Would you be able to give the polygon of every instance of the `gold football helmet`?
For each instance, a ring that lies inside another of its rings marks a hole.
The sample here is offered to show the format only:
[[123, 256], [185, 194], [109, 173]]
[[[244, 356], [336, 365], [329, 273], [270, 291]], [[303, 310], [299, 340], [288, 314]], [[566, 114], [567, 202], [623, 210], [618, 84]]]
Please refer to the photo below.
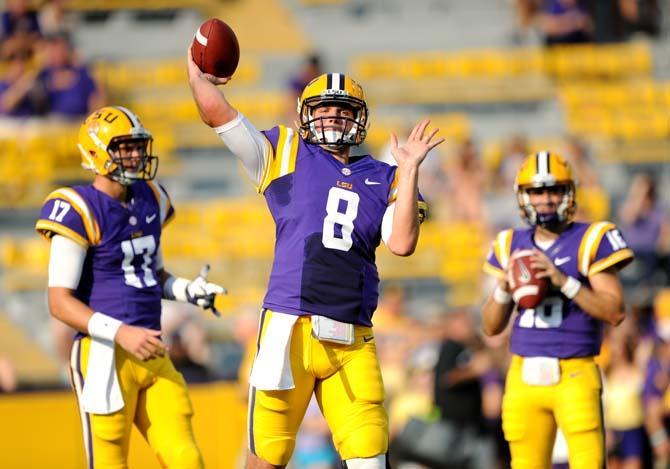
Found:
[[[300, 118], [299, 132], [301, 137], [309, 143], [324, 145], [335, 148], [352, 145], [359, 145], [365, 140], [368, 124], [368, 111], [363, 90], [361, 86], [348, 76], [338, 73], [330, 73], [321, 75], [310, 82], [304, 89], [299, 99], [297, 108]], [[344, 132], [325, 130], [321, 117], [314, 118], [313, 111], [317, 106], [331, 104], [337, 106], [345, 106], [351, 108], [354, 114], [354, 119], [343, 117], [347, 124]]]
[[[516, 176], [514, 187], [522, 217], [531, 225], [549, 226], [571, 221], [576, 211], [575, 190], [575, 182], [570, 167], [562, 157], [557, 154], [546, 151], [542, 151], [528, 156], [523, 163]], [[530, 201], [529, 189], [557, 187], [562, 190], [563, 197], [555, 212], [547, 213], [539, 213]]]
[[[80, 127], [78, 145], [81, 155], [83, 168], [93, 171], [97, 174], [106, 176], [124, 185], [130, 185], [139, 180], [152, 180], [156, 175], [158, 164], [158, 158], [152, 154], [152, 135], [145, 129], [137, 116], [129, 110], [120, 106], [108, 106], [100, 109], [89, 115]], [[126, 168], [120, 150], [121, 144], [139, 144], [141, 160], [136, 168]]]

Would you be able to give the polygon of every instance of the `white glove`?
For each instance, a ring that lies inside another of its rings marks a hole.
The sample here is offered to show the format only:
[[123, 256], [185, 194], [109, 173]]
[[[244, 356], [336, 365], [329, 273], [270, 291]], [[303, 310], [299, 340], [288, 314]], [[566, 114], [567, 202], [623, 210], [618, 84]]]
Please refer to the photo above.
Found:
[[206, 281], [210, 267], [207, 263], [201, 270], [199, 275], [193, 280], [171, 277], [165, 282], [163, 289], [163, 296], [167, 299], [192, 303], [205, 309], [211, 309], [214, 315], [221, 316], [214, 305], [215, 298], [217, 294], [226, 294], [227, 290], [222, 286]]
[[198, 276], [187, 285], [185, 291], [187, 301], [203, 308], [204, 309], [211, 309], [213, 314], [220, 317], [220, 314], [214, 305], [215, 298], [217, 294], [226, 294], [227, 290], [222, 286], [206, 281], [210, 267], [207, 263], [201, 270]]

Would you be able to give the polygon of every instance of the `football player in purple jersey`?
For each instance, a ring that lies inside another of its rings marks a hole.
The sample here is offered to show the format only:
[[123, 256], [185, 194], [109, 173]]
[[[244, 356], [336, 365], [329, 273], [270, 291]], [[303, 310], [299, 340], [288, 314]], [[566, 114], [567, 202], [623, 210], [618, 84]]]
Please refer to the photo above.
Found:
[[576, 206], [574, 181], [570, 167], [559, 155], [544, 151], [528, 156], [517, 173], [515, 188], [521, 213], [530, 226], [526, 229], [505, 230], [498, 233], [483, 269], [497, 278], [497, 286], [483, 306], [483, 330], [488, 335], [498, 334], [506, 328], [515, 306], [507, 277], [510, 256], [517, 250], [531, 249], [535, 252], [532, 264], [550, 283], [549, 291], [538, 307], [530, 309], [518, 306], [510, 340], [513, 357], [506, 380], [502, 414], [505, 437], [510, 445], [513, 468], [549, 468], [557, 426], [562, 430], [568, 444], [570, 468], [605, 468], [605, 450], [601, 403], [601, 374], [593, 359], [600, 351], [603, 322], [617, 326], [624, 318], [624, 299], [618, 271], [632, 261], [633, 254], [615, 225], [608, 222], [582, 223], [573, 221]]
[[388, 421], [383, 405], [384, 389], [375, 346], [371, 319], [377, 305], [379, 280], [374, 252], [382, 240], [395, 255], [408, 256], [414, 252], [425, 205], [417, 189], [418, 168], [429, 151], [444, 140], [436, 137], [437, 130], [427, 131], [427, 119], [417, 124], [402, 147], [392, 135], [392, 153], [399, 166], [393, 167], [367, 156], [351, 156], [351, 148], [364, 142], [368, 125], [368, 109], [361, 86], [344, 73], [323, 74], [306, 85], [298, 101], [299, 126], [296, 130], [280, 125], [262, 132], [232, 106], [217, 85], [228, 83], [229, 78], [217, 78], [201, 72], [188, 54], [189, 83], [202, 120], [213, 129], [240, 160], [259, 193], [263, 194], [275, 222], [275, 256], [260, 321], [258, 351], [251, 371], [248, 426], [249, 448], [248, 468], [284, 467], [289, 461], [295, 445], [296, 434], [313, 393], [333, 434], [334, 445], [348, 469], [381, 469], [387, 467]]
[[70, 366], [71, 378], [80, 409], [88, 468], [126, 468], [131, 428], [135, 425], [164, 465], [183, 468], [202, 468], [203, 462], [190, 425], [193, 411], [183, 376], [174, 368], [161, 339], [161, 298], [186, 301], [216, 312], [214, 301], [216, 295], [224, 293], [224, 288], [206, 281], [208, 265], [195, 280], [173, 277], [164, 267], [160, 244], [162, 228], [175, 216], [171, 201], [162, 186], [153, 182], [159, 161], [152, 153], [152, 136], [130, 110], [119, 106], [109, 106], [92, 113], [81, 126], [78, 142], [83, 166], [96, 174], [92, 184], [57, 189], [46, 198], [35, 229], [51, 242], [48, 281], [49, 308], [52, 315], [78, 331], [71, 353]]

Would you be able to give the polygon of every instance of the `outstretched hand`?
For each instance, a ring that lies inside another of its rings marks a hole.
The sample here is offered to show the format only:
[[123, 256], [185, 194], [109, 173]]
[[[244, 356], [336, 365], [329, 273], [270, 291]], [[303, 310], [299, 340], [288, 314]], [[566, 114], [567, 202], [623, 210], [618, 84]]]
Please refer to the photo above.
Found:
[[223, 85], [227, 83], [231, 80], [231, 77], [220, 78], [210, 74], [202, 72], [198, 67], [194, 61], [192, 55], [191, 47], [189, 46], [187, 50], [187, 68], [188, 72], [189, 80], [192, 80], [198, 78], [203, 79], [215, 85]]
[[391, 152], [399, 167], [400, 166], [412, 165], [418, 167], [423, 161], [429, 151], [445, 141], [444, 137], [433, 140], [440, 129], [434, 129], [426, 135], [426, 129], [430, 122], [428, 119], [425, 119], [414, 126], [407, 140], [403, 145], [399, 146], [397, 137], [393, 132], [391, 135]]

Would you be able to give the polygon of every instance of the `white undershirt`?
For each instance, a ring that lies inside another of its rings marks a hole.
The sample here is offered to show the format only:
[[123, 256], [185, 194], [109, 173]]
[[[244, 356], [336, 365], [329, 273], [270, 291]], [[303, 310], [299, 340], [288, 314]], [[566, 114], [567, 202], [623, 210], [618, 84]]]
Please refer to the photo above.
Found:
[[86, 255], [86, 249], [71, 239], [61, 235], [54, 235], [51, 240], [50, 255], [48, 273], [48, 287], [62, 287], [74, 290], [78, 287]]

